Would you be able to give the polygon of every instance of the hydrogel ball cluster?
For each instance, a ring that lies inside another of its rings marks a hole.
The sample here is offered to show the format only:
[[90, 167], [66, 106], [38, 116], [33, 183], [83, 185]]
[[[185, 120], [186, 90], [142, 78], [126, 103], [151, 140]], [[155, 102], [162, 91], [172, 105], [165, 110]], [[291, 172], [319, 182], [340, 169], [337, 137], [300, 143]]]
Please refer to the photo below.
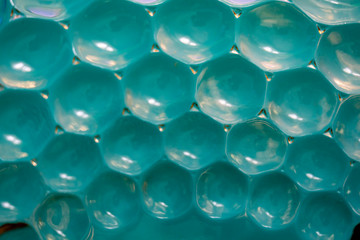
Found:
[[[266, 240], [349, 240], [355, 225], [360, 222], [360, 88], [360, 0], [352, 0], [56, 0], [0, 0], [0, 212], [0, 240]], [[16, 230], [3, 231], [10, 226]]]

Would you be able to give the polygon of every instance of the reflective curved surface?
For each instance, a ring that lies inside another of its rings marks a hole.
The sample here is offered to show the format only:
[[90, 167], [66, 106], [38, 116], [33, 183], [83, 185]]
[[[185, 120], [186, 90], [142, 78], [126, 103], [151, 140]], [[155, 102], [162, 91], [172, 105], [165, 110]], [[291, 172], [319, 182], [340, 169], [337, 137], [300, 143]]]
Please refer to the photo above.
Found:
[[315, 21], [325, 24], [332, 25], [343, 24], [353, 22], [360, 22], [360, 2], [357, 0], [335, 0], [337, 1], [331, 0], [293, 0], [293, 3], [297, 6]]
[[0, 93], [0, 159], [6, 161], [27, 160], [35, 157], [52, 137], [55, 127], [53, 118], [46, 102], [39, 94], [31, 92], [21, 91], [9, 91]]
[[181, 216], [191, 207], [192, 197], [192, 180], [190, 174], [183, 169], [175, 165], [168, 163], [163, 163], [156, 166], [146, 173], [142, 183], [142, 192], [145, 210], [155, 218], [164, 219], [173, 219]]
[[287, 140], [284, 134], [278, 129], [268, 122], [260, 119], [255, 119], [233, 126], [230, 131], [227, 138], [226, 153], [228, 158], [234, 165], [247, 174], [256, 174], [275, 169], [279, 167], [283, 163], [287, 146]]
[[353, 167], [349, 175], [348, 176], [344, 185], [344, 194], [346, 199], [353, 209], [359, 216], [360, 214], [360, 183], [359, 185], [360, 177], [360, 165], [359, 167], [358, 165]]
[[335, 139], [348, 156], [360, 162], [360, 96], [352, 96], [340, 105], [340, 108], [334, 121], [333, 126]]
[[292, 136], [300, 136], [323, 132], [329, 125], [337, 106], [338, 96], [331, 84], [318, 72], [309, 68], [303, 68], [277, 73], [268, 85], [267, 99], [267, 103], [270, 117], [277, 126], [286, 134]]
[[197, 64], [202, 63], [230, 51], [234, 41], [234, 27], [235, 19], [230, 9], [226, 6], [216, 1], [200, 0], [195, 1], [191, 0], [172, 0], [161, 5], [155, 15], [154, 31], [155, 39], [163, 51], [169, 55], [187, 64]]
[[293, 180], [297, 182], [304, 188], [310, 191], [321, 190], [335, 190], [341, 187], [349, 170], [350, 164], [350, 160], [337, 145], [334, 140], [323, 135], [316, 135], [314, 136], [308, 136], [294, 140], [294, 143], [289, 146], [289, 150], [287, 154], [286, 167], [285, 166], [286, 171]]
[[23, 221], [31, 216], [34, 209], [40, 204], [46, 193], [46, 187], [38, 171], [29, 163], [1, 163], [0, 166], [0, 223], [5, 223]]
[[297, 224], [297, 228], [300, 235], [305, 239], [309, 239], [326, 240], [330, 239], [349, 240], [352, 232], [352, 214], [349, 208], [343, 199], [338, 195], [334, 193], [321, 193], [319, 194], [314, 194], [306, 199], [300, 209]]
[[85, 201], [88, 211], [95, 225], [101, 229], [115, 231], [123, 228], [133, 223], [139, 217], [140, 207], [138, 191], [134, 181], [126, 176], [112, 172], [107, 172], [94, 180], [90, 185], [86, 192]]
[[10, 17], [10, 8], [11, 4], [9, 4], [8, 0], [0, 0], [0, 29], [7, 23]]
[[141, 4], [147, 6], [151, 6], [160, 4], [168, 0], [129, 0], [135, 3]]
[[51, 141], [49, 143], [38, 157], [37, 160], [39, 170], [43, 176], [47, 184], [53, 189], [60, 192], [74, 192], [83, 189], [93, 178], [97, 173], [102, 163], [100, 152], [97, 145], [92, 138], [68, 133], [65, 133], [57, 136]]
[[102, 134], [101, 145], [103, 155], [106, 162], [110, 168], [117, 171], [132, 175], [141, 173], [161, 158], [163, 151], [163, 142], [162, 137], [157, 127], [132, 116], [120, 117], [114, 124], [113, 124]]
[[239, 56], [234, 54], [229, 54], [207, 63], [203, 66], [203, 70], [199, 74], [197, 86], [196, 99], [202, 111], [216, 120], [226, 124], [230, 124], [249, 119], [256, 116], [263, 106], [266, 86], [265, 74], [258, 67]]
[[50, 85], [67, 67], [71, 65], [72, 56], [71, 45], [64, 29], [58, 24], [54, 22], [39, 19], [21, 18], [10, 22], [4, 27], [0, 33], [0, 71], [1, 73], [0, 80], [2, 84], [10, 88], [33, 89], [43, 89]]
[[248, 207], [247, 211], [262, 227], [276, 229], [282, 228], [293, 221], [300, 203], [300, 196], [298, 188], [289, 178], [282, 174], [277, 173], [273, 173], [258, 177], [253, 183], [252, 189], [248, 203]]
[[248, 189], [248, 182], [246, 176], [230, 165], [225, 163], [219, 163], [214, 165], [213, 165], [204, 171], [200, 176], [196, 184], [196, 199], [198, 207], [204, 212], [204, 214], [211, 218], [218, 219], [226, 219], [244, 214], [247, 199]]
[[113, 70], [118, 70], [127, 66], [142, 57], [151, 50], [153, 39], [151, 34], [150, 15], [140, 6], [128, 1], [106, 0], [107, 1], [98, 0], [81, 13], [75, 17], [72, 21], [69, 28], [75, 52], [80, 59], [96, 66]]
[[223, 2], [228, 5], [234, 7], [247, 7], [259, 4], [270, 1], [272, 0], [218, 0], [222, 2]]
[[124, 98], [121, 86], [119, 81], [112, 72], [100, 69], [85, 64], [81, 64], [72, 67], [63, 75], [57, 81], [52, 87], [50, 91], [50, 95], [49, 99], [53, 106], [55, 119], [66, 131], [81, 134], [94, 135], [98, 133], [119, 116], [124, 106]]
[[193, 97], [195, 92], [195, 81], [190, 70], [186, 65], [174, 60], [166, 55], [159, 53], [149, 55], [130, 67], [124, 76], [124, 83], [126, 96], [125, 101], [132, 113], [142, 119], [155, 124], [160, 124], [168, 122], [173, 119], [188, 111], [193, 101]]
[[305, 66], [312, 60], [317, 44], [319, 35], [316, 25], [301, 12], [288, 3], [276, 2], [270, 2], [255, 8], [243, 14], [240, 19], [236, 34], [236, 44], [244, 55], [261, 68], [266, 71], [278, 71]]
[[[315, 57], [319, 69], [336, 88], [341, 91], [350, 94], [360, 94], [360, 50], [360, 24], [350, 24], [331, 28], [325, 32], [321, 38]], [[359, 17], [360, 15], [360, 1], [359, 3]]]
[[80, 199], [71, 195], [50, 195], [35, 212], [34, 224], [35, 224], [40, 234], [43, 239], [52, 239], [56, 240], [67, 239], [91, 239], [92, 230], [90, 224], [89, 218], [83, 205]]
[[23, 239], [30, 240], [40, 240], [39, 236], [38, 235], [33, 228], [28, 226], [28, 227], [16, 229], [3, 233], [0, 237], [1, 240], [25, 240]]
[[188, 169], [193, 170], [201, 168], [222, 157], [225, 146], [225, 133], [222, 126], [209, 117], [199, 112], [189, 112], [178, 118], [167, 125], [164, 134], [164, 150], [169, 159]]

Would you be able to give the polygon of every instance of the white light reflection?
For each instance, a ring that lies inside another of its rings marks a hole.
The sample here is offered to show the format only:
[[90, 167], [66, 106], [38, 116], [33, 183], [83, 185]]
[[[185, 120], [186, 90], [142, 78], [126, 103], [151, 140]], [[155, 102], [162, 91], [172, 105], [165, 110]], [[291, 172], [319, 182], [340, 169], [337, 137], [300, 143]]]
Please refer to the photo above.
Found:
[[180, 39], [179, 37], [180, 42], [181, 42], [187, 45], [192, 46], [197, 46], [197, 44], [196, 43], [191, 41], [189, 38], [185, 37], [181, 37]]
[[18, 70], [24, 72], [31, 72], [33, 69], [29, 66], [22, 62], [19, 62], [12, 65], [12, 67], [16, 70]]
[[10, 141], [11, 142], [16, 145], [18, 145], [22, 143], [22, 141], [15, 136], [13, 135], [5, 135], [6, 140]]
[[115, 49], [107, 43], [103, 42], [96, 42], [95, 45], [99, 48], [101, 49], [109, 52], [113, 52]]
[[289, 117], [295, 120], [303, 121], [304, 119], [300, 117], [293, 113], [287, 115], [289, 116]]

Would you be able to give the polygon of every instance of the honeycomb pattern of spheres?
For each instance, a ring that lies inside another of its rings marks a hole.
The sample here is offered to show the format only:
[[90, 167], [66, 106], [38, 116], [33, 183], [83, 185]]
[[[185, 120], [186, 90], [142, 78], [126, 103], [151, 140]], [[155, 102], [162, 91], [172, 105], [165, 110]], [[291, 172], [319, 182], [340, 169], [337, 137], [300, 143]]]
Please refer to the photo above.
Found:
[[360, 79], [359, 56], [360, 4], [354, 0], [119, 0], [0, 0], [0, 240], [152, 240], [261, 240], [266, 239], [289, 240], [349, 240], [354, 228], [360, 221]]

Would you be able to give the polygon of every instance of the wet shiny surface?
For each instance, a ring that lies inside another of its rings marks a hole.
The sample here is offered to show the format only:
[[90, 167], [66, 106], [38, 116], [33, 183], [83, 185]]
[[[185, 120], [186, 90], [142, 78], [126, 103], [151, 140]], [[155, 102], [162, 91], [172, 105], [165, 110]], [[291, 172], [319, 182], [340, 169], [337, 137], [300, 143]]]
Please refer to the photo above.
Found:
[[359, 185], [360, 177], [360, 165], [355, 165], [357, 166], [353, 167], [349, 175], [348, 176], [344, 185], [344, 194], [346, 199], [351, 206], [357, 214], [360, 214], [360, 183]]
[[[325, 32], [321, 38], [316, 54], [316, 62], [320, 70], [337, 89], [348, 94], [360, 94], [360, 62], [359, 64], [360, 56], [360, 24], [349, 24], [349, 25], [334, 27]], [[360, 2], [359, 4], [359, 17], [360, 15]]]
[[11, 4], [6, 0], [0, 0], [0, 29], [8, 22], [10, 15], [10, 8]]
[[220, 0], [220, 1], [225, 3], [229, 5], [229, 6], [238, 7], [246, 7], [255, 5], [270, 1], [272, 0]]

